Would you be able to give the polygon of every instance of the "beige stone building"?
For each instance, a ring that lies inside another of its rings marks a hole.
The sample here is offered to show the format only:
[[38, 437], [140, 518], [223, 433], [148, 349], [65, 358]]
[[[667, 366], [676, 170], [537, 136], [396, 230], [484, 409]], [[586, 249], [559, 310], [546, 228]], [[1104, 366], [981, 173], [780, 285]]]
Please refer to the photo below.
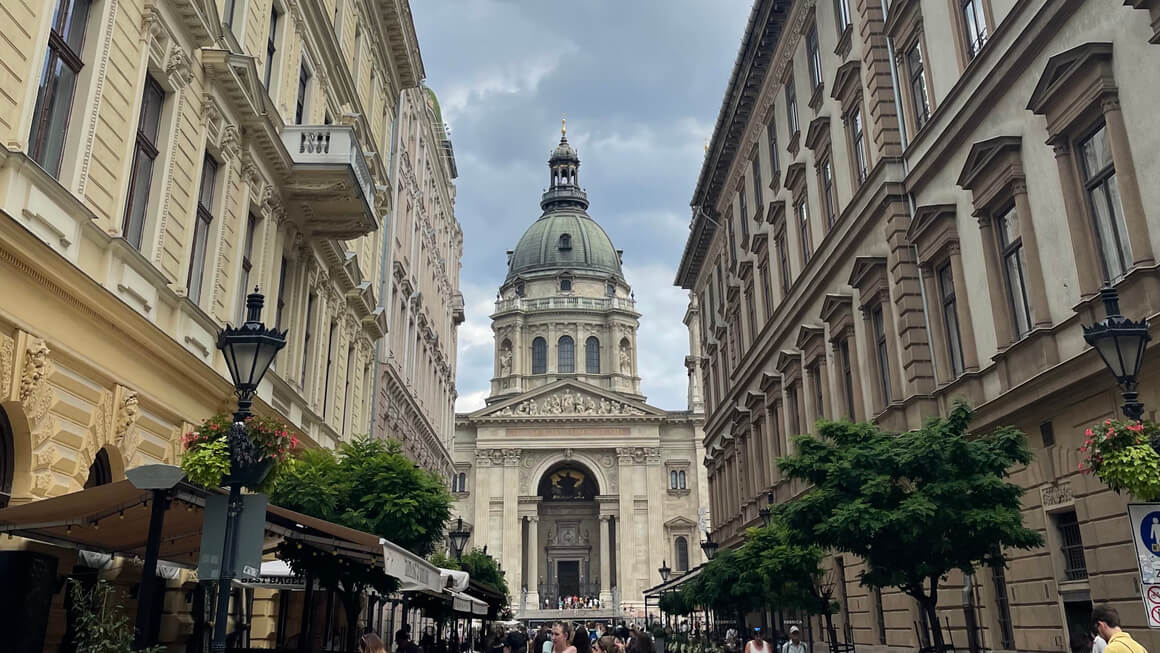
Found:
[[[816, 418], [872, 419], [891, 429], [910, 429], [962, 397], [977, 408], [976, 430], [1011, 424], [1026, 432], [1037, 459], [1012, 477], [1025, 488], [1025, 523], [1044, 532], [1046, 546], [1033, 552], [1010, 551], [1006, 570], [980, 570], [973, 579], [983, 646], [997, 650], [1066, 650], [1070, 630], [1088, 627], [1091, 603], [1110, 602], [1146, 647], [1160, 645], [1147, 629], [1125, 508], [1126, 500], [1077, 470], [1083, 428], [1118, 413], [1119, 395], [1109, 371], [1082, 339], [1081, 326], [1104, 318], [1097, 292], [1105, 279], [1118, 289], [1126, 315], [1153, 318], [1160, 309], [1155, 249], [1160, 240], [1159, 177], [1155, 72], [1160, 66], [1160, 6], [1155, 1], [1122, 3], [988, 0], [758, 0], [754, 5], [692, 201], [694, 216], [676, 283], [694, 292], [692, 368], [704, 378], [706, 465], [716, 532], [726, 546], [737, 545], [768, 499], [790, 501], [803, 489], [784, 482], [773, 461], [787, 451], [788, 435], [809, 431]], [[835, 555], [831, 561], [841, 608], [837, 620], [861, 647], [914, 647], [917, 613], [913, 601], [896, 591], [871, 592], [859, 584], [859, 561]], [[956, 644], [965, 645], [962, 576], [955, 574], [939, 598]], [[1160, 403], [1156, 357], [1148, 355], [1143, 373], [1142, 400], [1153, 411]]]
[[[124, 477], [124, 469], [153, 462], [177, 463], [180, 436], [203, 418], [234, 406], [230, 378], [214, 343], [220, 327], [240, 320], [246, 290], [259, 286], [266, 296], [265, 322], [288, 330], [288, 341], [259, 390], [256, 411], [283, 417], [309, 446], [333, 447], [359, 433], [403, 437], [411, 454], [432, 469], [449, 471], [446, 440], [451, 430], [455, 331], [462, 309], [457, 293], [461, 236], [453, 214], [454, 160], [432, 95], [420, 85], [425, 73], [406, 0], [0, 0], [0, 216], [0, 505], [54, 496]], [[189, 632], [189, 607], [173, 584], [161, 641], [180, 642]], [[259, 604], [252, 636], [278, 638], [273, 604]], [[54, 594], [47, 646], [55, 647], [63, 633], [62, 592]], [[402, 413], [411, 424], [375, 419], [375, 390], [387, 415]], [[73, 553], [47, 549], [58, 556], [57, 575], [68, 575]]]
[[[656, 571], [665, 563], [679, 575], [701, 563], [700, 535], [709, 516], [702, 509], [709, 499], [704, 468], [696, 463], [703, 457], [699, 411], [664, 411], [645, 403], [637, 370], [637, 331], [640, 317], [621, 266], [621, 254], [602, 227], [587, 213], [588, 199], [579, 182], [579, 156], [563, 136], [549, 161], [550, 183], [540, 202], [542, 212], [509, 253], [508, 271], [491, 317], [495, 340], [495, 369], [486, 408], [457, 417], [453, 454], [455, 467], [453, 482], [457, 515], [473, 525], [471, 546], [485, 547], [504, 567], [517, 617], [531, 619], [644, 616], [643, 591], [661, 581]], [[571, 614], [559, 611], [561, 598], [577, 596], [600, 604]]]

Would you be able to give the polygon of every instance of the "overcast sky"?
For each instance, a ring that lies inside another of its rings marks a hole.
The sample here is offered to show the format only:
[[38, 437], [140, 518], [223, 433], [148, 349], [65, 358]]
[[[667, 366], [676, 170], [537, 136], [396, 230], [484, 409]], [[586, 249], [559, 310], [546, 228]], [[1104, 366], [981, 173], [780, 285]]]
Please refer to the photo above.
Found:
[[580, 180], [591, 202], [589, 213], [609, 234], [615, 246], [624, 250], [624, 273], [635, 292], [640, 319], [638, 361], [643, 390], [652, 405], [671, 410], [687, 409], [687, 383], [683, 360], [688, 351], [687, 332], [682, 322], [688, 295], [672, 284], [688, 232], [689, 202], [747, 19], [752, 0], [411, 0], [428, 84], [438, 95], [445, 121], [450, 125], [458, 169], [456, 214], [465, 234], [461, 288], [465, 297], [467, 320], [459, 329], [458, 411], [482, 408], [493, 370], [493, 341], [489, 315], [506, 272], [506, 254], [540, 213], [539, 198], [548, 180], [547, 157], [558, 141], [561, 114], [567, 114], [569, 139], [581, 157]]

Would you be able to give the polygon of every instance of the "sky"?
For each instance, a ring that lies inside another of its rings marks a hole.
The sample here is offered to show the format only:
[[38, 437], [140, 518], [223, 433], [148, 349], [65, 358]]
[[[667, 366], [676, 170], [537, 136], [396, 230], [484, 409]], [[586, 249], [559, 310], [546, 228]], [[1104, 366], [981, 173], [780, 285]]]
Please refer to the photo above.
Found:
[[689, 298], [673, 282], [688, 233], [690, 202], [753, 0], [410, 0], [429, 88], [436, 92], [450, 130], [458, 169], [456, 215], [465, 233], [461, 280], [467, 319], [458, 329], [457, 412], [482, 408], [493, 371], [493, 336], [489, 322], [498, 287], [506, 274], [506, 250], [512, 249], [528, 226], [540, 216], [539, 198], [548, 181], [547, 157], [559, 140], [561, 115], [567, 114], [567, 135], [582, 160], [578, 177], [590, 200], [589, 214], [607, 231], [616, 247], [623, 250], [623, 272], [635, 293], [640, 320], [638, 335], [638, 369], [649, 404], [668, 410], [687, 410], [687, 373], [688, 333], [682, 321]]

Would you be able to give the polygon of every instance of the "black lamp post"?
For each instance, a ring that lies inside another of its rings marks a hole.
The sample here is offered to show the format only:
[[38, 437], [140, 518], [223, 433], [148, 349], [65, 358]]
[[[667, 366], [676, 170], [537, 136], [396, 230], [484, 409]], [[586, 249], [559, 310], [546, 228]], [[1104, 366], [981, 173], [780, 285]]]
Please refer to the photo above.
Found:
[[1151, 339], [1148, 320], [1133, 321], [1120, 314], [1117, 291], [1109, 285], [1101, 289], [1100, 294], [1105, 306], [1106, 319], [1091, 326], [1083, 326], [1084, 340], [1095, 349], [1112, 372], [1121, 389], [1124, 402], [1122, 409], [1127, 418], [1138, 421], [1142, 416], [1144, 408], [1138, 397], [1138, 378], [1147, 344]]
[[671, 574], [671, 568], [667, 565], [667, 561], [662, 560], [662, 566], [658, 570], [663, 582], [667, 582]]
[[262, 463], [254, 445], [246, 434], [244, 420], [250, 416], [254, 393], [277, 353], [286, 343], [286, 332], [268, 328], [260, 321], [264, 298], [255, 287], [255, 292], [247, 296], [247, 320], [239, 327], [227, 326], [219, 333], [217, 347], [222, 352], [235, 387], [238, 403], [233, 426], [228, 437], [230, 456], [229, 494], [221, 570], [211, 650], [217, 653], [225, 652], [226, 646], [228, 612], [238, 538], [236, 527], [237, 519], [242, 510], [241, 487]]
[[456, 528], [449, 532], [449, 537], [451, 549], [453, 554], [457, 560], [461, 560], [462, 554], [465, 547], [466, 543], [470, 536], [470, 528], [465, 528], [462, 517], [457, 517]]
[[775, 501], [775, 494], [772, 489], [767, 492], [767, 505], [758, 511], [764, 526], [768, 527], [771, 523], [772, 519], [772, 507]]
[[706, 539], [701, 543], [701, 547], [707, 559], [711, 561], [715, 556], [718, 550], [719, 544], [713, 541], [711, 532], [706, 531]]

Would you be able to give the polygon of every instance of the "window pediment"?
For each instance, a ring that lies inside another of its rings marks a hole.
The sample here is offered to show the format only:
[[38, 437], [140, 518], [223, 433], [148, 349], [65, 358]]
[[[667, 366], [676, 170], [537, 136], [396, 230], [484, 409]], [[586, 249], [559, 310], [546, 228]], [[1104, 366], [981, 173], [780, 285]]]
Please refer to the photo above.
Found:
[[834, 87], [830, 96], [841, 104], [843, 114], [846, 114], [861, 96], [860, 71], [860, 61], [848, 61], [838, 68], [835, 75]]
[[903, 45], [921, 24], [922, 16], [920, 0], [894, 0], [889, 9], [889, 14], [884, 24], [884, 30], [887, 35], [895, 40], [898, 45]]
[[918, 253], [918, 264], [923, 265], [929, 263], [949, 246], [959, 243], [955, 219], [956, 207], [951, 204], [938, 204], [918, 207], [907, 233], [907, 239], [916, 246]]
[[772, 225], [775, 232], [784, 227], [786, 212], [786, 202], [782, 200], [771, 202], [766, 218], [767, 223]]
[[825, 352], [824, 341], [824, 328], [820, 326], [810, 325], [801, 325], [798, 331], [796, 342], [796, 346], [802, 351], [802, 360], [807, 364], [811, 364], [820, 356], [824, 357]]
[[858, 256], [855, 260], [848, 283], [860, 291], [864, 305], [880, 294], [888, 292], [887, 267], [886, 257]]
[[830, 120], [829, 116], [819, 116], [811, 121], [808, 127], [804, 143], [811, 150], [816, 151], [820, 148], [829, 144], [830, 140]]
[[824, 299], [820, 315], [821, 319], [830, 326], [832, 337], [837, 337], [848, 329], [852, 329], [854, 324], [853, 315], [853, 303], [851, 295], [827, 294]]
[[765, 400], [765, 394], [757, 392], [750, 391], [746, 392], [745, 405], [752, 411], [761, 406], [762, 406]]
[[1118, 92], [1112, 67], [1112, 43], [1095, 42], [1084, 44], [1049, 58], [1026, 107], [1033, 112], [1046, 117], [1048, 132], [1054, 137], [1060, 134], [1107, 95], [1117, 96]]
[[1025, 178], [1021, 160], [1021, 138], [1017, 136], [1002, 136], [973, 144], [957, 182], [959, 186], [972, 192], [975, 208], [983, 210], [990, 208], [998, 201], [1007, 199], [1009, 193], [1005, 192], [1014, 182], [1021, 181]]
[[783, 383], [788, 385], [800, 377], [801, 365], [801, 352], [785, 350], [780, 350], [775, 361], [775, 366], [781, 374]]
[[781, 383], [781, 376], [777, 374], [773, 374], [763, 371], [760, 383], [760, 389], [768, 395], [773, 390], [775, 395], [779, 392]]
[[806, 176], [806, 166], [804, 162], [796, 162], [787, 167], [784, 182], [784, 188], [796, 194], [797, 189], [804, 189], [804, 185]]

